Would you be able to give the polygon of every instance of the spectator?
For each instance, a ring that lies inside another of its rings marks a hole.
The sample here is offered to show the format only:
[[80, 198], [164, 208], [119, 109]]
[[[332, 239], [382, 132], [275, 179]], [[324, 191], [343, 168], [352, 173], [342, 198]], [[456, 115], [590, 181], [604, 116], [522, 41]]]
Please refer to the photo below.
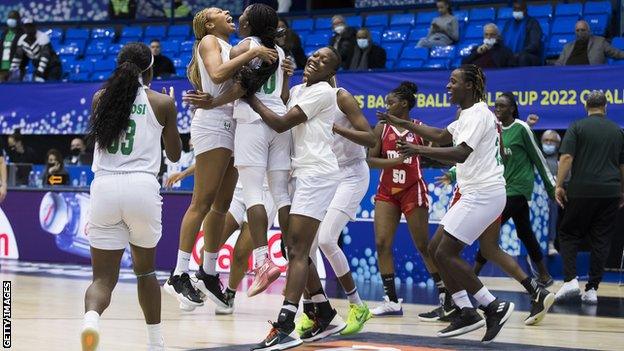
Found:
[[280, 13], [288, 13], [290, 10], [292, 4], [292, 0], [278, 0], [278, 7], [277, 12]]
[[32, 19], [24, 19], [24, 33], [18, 40], [15, 54], [10, 67], [11, 73], [11, 80], [22, 80], [25, 71], [24, 69], [27, 63], [27, 60], [31, 60], [34, 68], [34, 81], [39, 82], [60, 80], [62, 74], [61, 63], [55, 51], [51, 45], [49, 36], [45, 32], [38, 31]]
[[425, 47], [430, 48], [436, 46], [444, 46], [451, 45], [459, 40], [459, 28], [457, 19], [452, 14], [450, 0], [440, 0], [436, 2], [437, 9], [440, 16], [433, 19], [427, 37], [420, 39], [417, 45], [419, 47]]
[[357, 40], [357, 46], [354, 50], [351, 61], [348, 68], [350, 70], [363, 70], [381, 68], [385, 68], [386, 60], [386, 53], [383, 48], [373, 43], [371, 37], [369, 30], [365, 28], [359, 29], [356, 36]]
[[620, 59], [624, 59], [624, 51], [615, 48], [608, 43], [604, 37], [591, 35], [590, 28], [586, 21], [581, 20], [576, 23], [575, 28], [576, 40], [565, 45], [555, 65], [597, 65], [606, 63], [606, 57]]
[[9, 75], [9, 71], [11, 63], [17, 49], [17, 43], [19, 39], [23, 34], [23, 30], [21, 26], [19, 12], [15, 11], [11, 11], [8, 16], [7, 22], [7, 30], [0, 35], [0, 82], [6, 81]]
[[[615, 226], [616, 213], [624, 204], [624, 134], [620, 126], [606, 118], [606, 107], [607, 101], [604, 93], [600, 91], [592, 91], [586, 99], [587, 118], [573, 122], [567, 130], [562, 143], [557, 180], [556, 197], [557, 201], [564, 211], [559, 233], [560, 254], [563, 260], [564, 283], [556, 295], [556, 302], [580, 295], [579, 283], [577, 279], [576, 260], [579, 247], [586, 235], [590, 238], [590, 256], [589, 279], [581, 298], [583, 303], [596, 304], [598, 286], [602, 279], [605, 264], [609, 254], [611, 239]], [[566, 190], [563, 186], [564, 181], [571, 169], [571, 176]]]
[[278, 20], [278, 30], [284, 30], [286, 34], [275, 39], [280, 47], [285, 51], [286, 55], [293, 57], [297, 68], [301, 69], [305, 66], [307, 58], [306, 58], [299, 35], [291, 29], [288, 26], [287, 22], [282, 19]]
[[134, 19], [136, 15], [136, 0], [109, 0], [109, 4], [108, 9], [109, 19]]
[[4, 157], [5, 152], [3, 148], [0, 148], [0, 204], [3, 202], [6, 197], [7, 193], [7, 185], [8, 187], [7, 181], [8, 177], [7, 176], [7, 165], [5, 159], [5, 155]]
[[[69, 176], [68, 172], [64, 168], [62, 155], [59, 150], [54, 149], [50, 149], [46, 154], [47, 160], [45, 168], [43, 175], [43, 184], [50, 185], [69, 185]], [[58, 177], [51, 177], [56, 176]]]
[[[546, 162], [551, 173], [556, 176], [558, 168], [558, 150], [561, 142], [561, 138], [557, 132], [553, 130], [546, 130], [541, 137], [542, 149], [545, 156]], [[549, 199], [548, 200], [549, 210], [548, 253], [550, 256], [559, 254], [555, 248], [554, 242], [556, 238], [558, 221], [559, 207], [555, 199]]]
[[532, 66], [541, 65], [542, 61], [541, 57], [542, 51], [542, 30], [538, 21], [527, 14], [527, 7], [525, 1], [516, 1], [513, 5], [513, 19], [508, 20], [505, 25], [503, 31], [504, 42], [506, 46], [510, 48], [516, 57], [517, 66]]
[[153, 72], [153, 76], [156, 78], [166, 78], [172, 75], [175, 75], [175, 68], [172, 61], [167, 57], [161, 54], [161, 42], [157, 39], [152, 39], [150, 46], [151, 52], [154, 57]]
[[66, 166], [78, 166], [91, 165], [93, 158], [92, 154], [86, 152], [86, 146], [84, 140], [80, 138], [75, 138], [71, 140], [70, 149], [70, 153], [71, 155], [65, 158], [64, 162]]
[[24, 144], [22, 135], [19, 129], [16, 129], [13, 134], [9, 135], [8, 140], [8, 146], [7, 155], [10, 162], [15, 163], [27, 163], [32, 164], [37, 163], [37, 158], [34, 150], [30, 147]]
[[[180, 18], [189, 17], [191, 14], [191, 10], [189, 6], [181, 0], [174, 0], [173, 7], [173, 18]], [[172, 14], [171, 7], [171, 2], [166, 0], [163, 10], [167, 18], [170, 18]]]
[[332, 26], [334, 34], [330, 41], [330, 45], [337, 49], [341, 56], [342, 62], [342, 66], [345, 70], [349, 67], [354, 50], [356, 46], [356, 29], [347, 26], [345, 19], [342, 15], [336, 15], [332, 17]]
[[483, 44], [473, 48], [470, 55], [462, 60], [462, 64], [474, 64], [482, 68], [497, 68], [515, 66], [515, 61], [514, 56], [511, 50], [507, 47], [501, 39], [498, 27], [493, 22], [485, 25], [483, 29], [484, 35]]

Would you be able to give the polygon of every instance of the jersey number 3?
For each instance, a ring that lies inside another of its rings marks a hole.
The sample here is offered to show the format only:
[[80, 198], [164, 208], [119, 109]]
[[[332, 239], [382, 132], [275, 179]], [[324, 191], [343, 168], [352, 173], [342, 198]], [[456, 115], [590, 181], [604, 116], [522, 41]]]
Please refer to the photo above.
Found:
[[393, 169], [393, 182], [396, 184], [405, 184], [406, 180], [406, 171], [404, 170], [397, 169]]
[[134, 139], [135, 134], [136, 130], [136, 122], [130, 118], [128, 127], [125, 134], [124, 140], [120, 144], [120, 140], [115, 140], [107, 149], [108, 153], [115, 154], [121, 149], [121, 153], [126, 156], [131, 154], [133, 149]]

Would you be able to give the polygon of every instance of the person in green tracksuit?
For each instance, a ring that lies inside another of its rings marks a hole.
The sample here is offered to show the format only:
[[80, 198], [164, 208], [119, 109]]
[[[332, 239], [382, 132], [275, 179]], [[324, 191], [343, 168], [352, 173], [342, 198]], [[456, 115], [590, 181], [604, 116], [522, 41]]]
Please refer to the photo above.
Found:
[[[541, 248], [531, 227], [529, 204], [533, 190], [535, 178], [534, 169], [538, 171], [550, 198], [554, 198], [555, 180], [541, 151], [538, 141], [527, 123], [519, 119], [518, 107], [513, 93], [504, 93], [497, 98], [495, 105], [495, 113], [502, 125], [502, 137], [504, 149], [503, 161], [505, 168], [504, 175], [506, 186], [507, 203], [502, 214], [502, 224], [512, 218], [515, 225], [518, 237], [524, 244], [538, 274], [538, 284], [545, 287], [552, 285], [553, 280], [547, 269]], [[487, 260], [478, 252], [474, 271], [478, 273]]]

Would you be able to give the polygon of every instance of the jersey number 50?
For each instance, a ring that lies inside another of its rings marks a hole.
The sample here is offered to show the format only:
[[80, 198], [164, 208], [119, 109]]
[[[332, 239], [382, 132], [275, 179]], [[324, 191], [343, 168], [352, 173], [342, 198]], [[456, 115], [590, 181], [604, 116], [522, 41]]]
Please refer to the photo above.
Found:
[[405, 170], [393, 169], [393, 182], [397, 184], [405, 184], [406, 178], [406, 172]]

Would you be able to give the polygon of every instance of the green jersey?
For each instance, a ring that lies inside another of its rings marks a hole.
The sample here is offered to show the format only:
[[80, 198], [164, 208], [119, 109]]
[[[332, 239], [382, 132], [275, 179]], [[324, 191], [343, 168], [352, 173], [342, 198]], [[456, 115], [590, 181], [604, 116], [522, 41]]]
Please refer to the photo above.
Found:
[[553, 176], [542, 153], [535, 136], [528, 125], [523, 121], [517, 119], [510, 125], [502, 128], [502, 136], [505, 156], [503, 161], [505, 166], [504, 177], [506, 181], [506, 192], [507, 196], [513, 196], [522, 195], [530, 201], [533, 190], [535, 178], [534, 171], [534, 166], [542, 179], [548, 195], [552, 198], [554, 194], [555, 181]]

